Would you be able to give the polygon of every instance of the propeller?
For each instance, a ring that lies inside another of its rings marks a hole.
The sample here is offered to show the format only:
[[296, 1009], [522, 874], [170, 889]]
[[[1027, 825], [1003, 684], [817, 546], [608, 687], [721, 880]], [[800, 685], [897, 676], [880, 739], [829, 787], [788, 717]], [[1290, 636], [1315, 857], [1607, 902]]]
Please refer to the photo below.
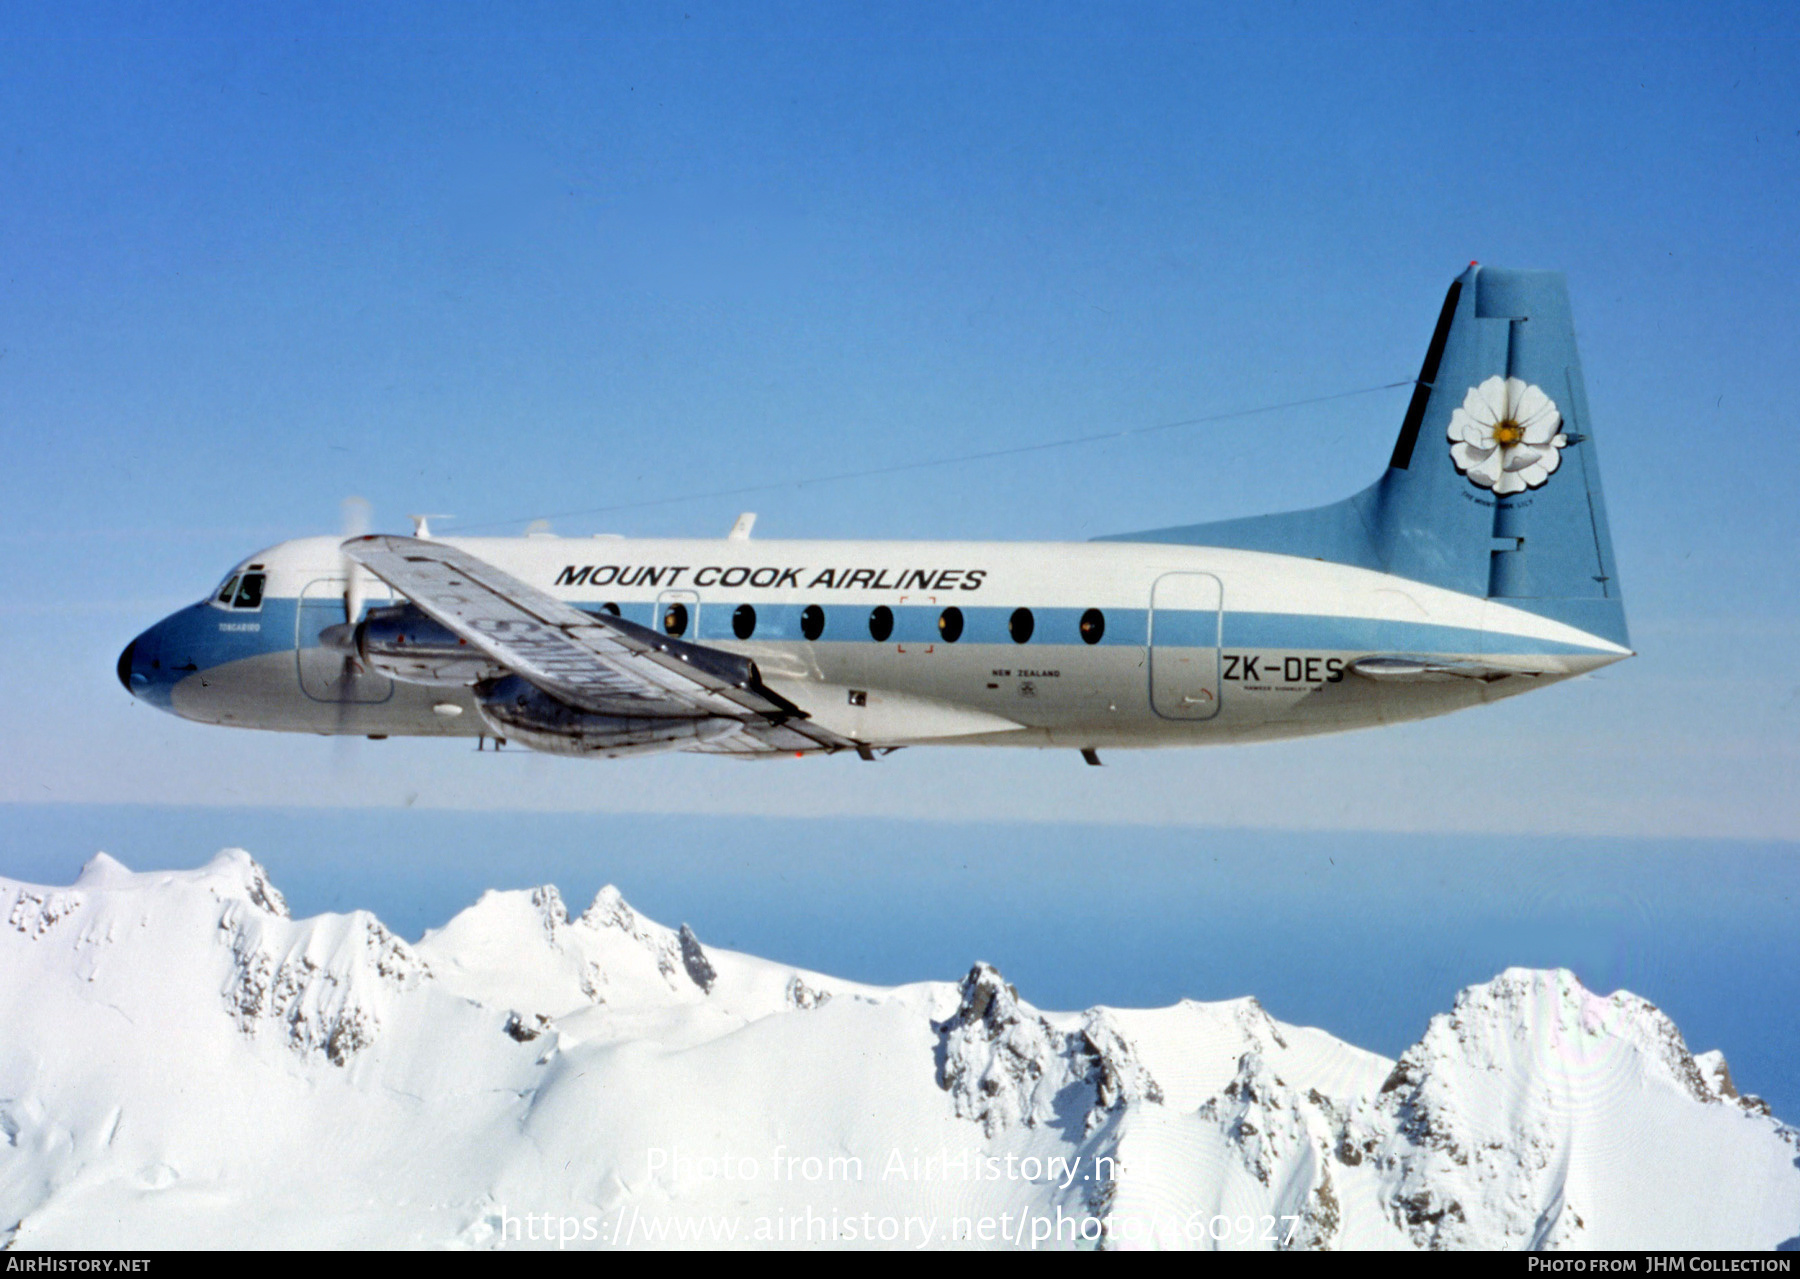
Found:
[[[342, 666], [338, 679], [339, 697], [333, 755], [337, 772], [345, 777], [354, 772], [359, 739], [348, 730], [354, 707], [349, 698], [352, 682], [365, 671], [356, 646], [355, 633], [365, 605], [369, 584], [366, 570], [340, 549], [337, 557], [344, 583], [343, 598], [344, 622], [327, 628], [320, 635], [322, 643], [342, 653]], [[340, 511], [340, 542], [363, 536], [370, 532], [372, 505], [360, 496], [349, 496], [342, 501]]]
[[[338, 555], [338, 569], [344, 583], [342, 596], [344, 620], [326, 627], [320, 632], [320, 644], [343, 654], [343, 666], [339, 682], [346, 682], [363, 672], [356, 644], [356, 631], [369, 593], [370, 583], [367, 571], [340, 548]], [[365, 535], [370, 525], [370, 504], [363, 498], [351, 497], [342, 502], [341, 542]]]
[[[344, 602], [346, 623], [354, 627], [360, 619], [368, 591], [367, 570], [340, 550], [340, 563], [345, 579]], [[361, 497], [351, 496], [343, 501], [341, 509], [341, 532], [343, 541], [368, 534], [371, 522], [371, 504]]]

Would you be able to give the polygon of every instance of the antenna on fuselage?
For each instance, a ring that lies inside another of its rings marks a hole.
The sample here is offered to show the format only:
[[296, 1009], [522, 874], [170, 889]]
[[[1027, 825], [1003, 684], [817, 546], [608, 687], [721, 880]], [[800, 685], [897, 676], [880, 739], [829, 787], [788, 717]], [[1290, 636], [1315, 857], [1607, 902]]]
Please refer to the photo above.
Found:
[[422, 540], [430, 540], [433, 536], [429, 526], [429, 519], [449, 519], [454, 517], [443, 513], [433, 514], [408, 514], [413, 526], [413, 537]]
[[740, 514], [733, 526], [728, 534], [728, 540], [739, 541], [749, 541], [757, 518], [757, 514], [753, 512], [745, 512]]

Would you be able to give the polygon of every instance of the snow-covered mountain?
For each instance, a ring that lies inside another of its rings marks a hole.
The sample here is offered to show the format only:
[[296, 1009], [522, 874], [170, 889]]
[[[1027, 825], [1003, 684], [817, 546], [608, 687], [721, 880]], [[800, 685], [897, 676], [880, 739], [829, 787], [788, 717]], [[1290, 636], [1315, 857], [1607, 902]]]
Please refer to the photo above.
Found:
[[1672, 1022], [1636, 995], [1589, 993], [1569, 973], [1511, 970], [1466, 991], [1397, 1062], [1272, 1018], [1252, 999], [1147, 1010], [1038, 1011], [987, 964], [957, 982], [873, 988], [721, 950], [641, 917], [610, 887], [573, 915], [553, 888], [491, 894], [412, 945], [363, 912], [293, 921], [280, 894], [248, 854], [231, 850], [199, 871], [134, 874], [102, 854], [66, 889], [0, 882], [0, 1236], [13, 1247], [326, 1246], [1122, 1246], [1366, 1248], [1769, 1248], [1800, 1237], [1800, 1135], [1736, 1090], [1722, 1056], [1692, 1056]]

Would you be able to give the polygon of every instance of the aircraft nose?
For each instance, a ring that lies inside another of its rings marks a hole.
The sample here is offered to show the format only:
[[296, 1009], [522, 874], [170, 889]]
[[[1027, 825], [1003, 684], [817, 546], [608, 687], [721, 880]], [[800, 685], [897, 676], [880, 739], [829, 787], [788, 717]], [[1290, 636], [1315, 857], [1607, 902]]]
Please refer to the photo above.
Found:
[[115, 668], [120, 684], [134, 697], [166, 711], [172, 711], [171, 697], [175, 686], [186, 674], [196, 669], [191, 663], [181, 667], [171, 667], [166, 651], [173, 618], [166, 618], [136, 636], [120, 653]]

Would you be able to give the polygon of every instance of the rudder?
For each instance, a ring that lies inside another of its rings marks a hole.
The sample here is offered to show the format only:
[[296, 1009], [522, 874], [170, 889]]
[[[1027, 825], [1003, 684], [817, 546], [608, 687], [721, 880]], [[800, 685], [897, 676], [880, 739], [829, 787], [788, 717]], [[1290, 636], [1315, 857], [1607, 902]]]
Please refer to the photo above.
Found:
[[1544, 614], [1625, 645], [1627, 640], [1593, 437], [1564, 277], [1560, 273], [1472, 267], [1452, 285], [1386, 476], [1366, 496], [1368, 524], [1386, 570]]

